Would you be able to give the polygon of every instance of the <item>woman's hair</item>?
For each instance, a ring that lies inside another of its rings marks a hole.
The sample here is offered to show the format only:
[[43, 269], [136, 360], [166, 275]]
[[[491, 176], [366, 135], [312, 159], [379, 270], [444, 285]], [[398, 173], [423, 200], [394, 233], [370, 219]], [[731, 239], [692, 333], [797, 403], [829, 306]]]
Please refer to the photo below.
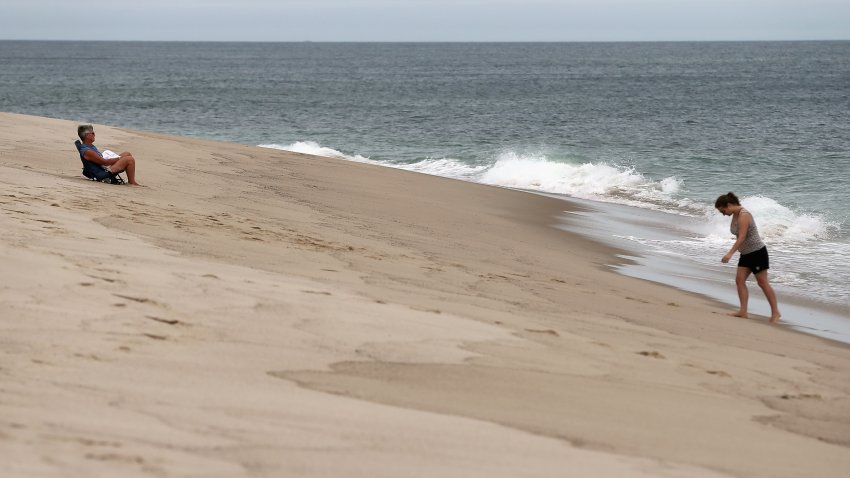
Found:
[[720, 196], [716, 199], [715, 204], [715, 208], [720, 208], [725, 207], [731, 204], [734, 205], [740, 205], [740, 202], [738, 198], [732, 191], [728, 193]]
[[91, 131], [93, 131], [93, 127], [90, 123], [85, 125], [79, 125], [77, 131], [78, 136], [81, 140], [84, 139], [85, 134]]

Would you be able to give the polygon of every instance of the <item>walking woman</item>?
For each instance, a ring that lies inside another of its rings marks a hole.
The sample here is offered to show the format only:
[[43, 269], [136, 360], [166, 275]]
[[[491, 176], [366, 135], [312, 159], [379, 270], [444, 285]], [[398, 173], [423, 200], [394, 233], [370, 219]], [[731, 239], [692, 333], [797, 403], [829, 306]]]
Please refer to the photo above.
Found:
[[761, 239], [755, 222], [749, 211], [742, 207], [738, 198], [734, 193], [730, 192], [718, 197], [715, 203], [715, 208], [725, 216], [732, 216], [730, 230], [737, 238], [730, 250], [722, 259], [722, 263], [728, 263], [736, 251], [740, 252], [736, 278], [736, 283], [740, 304], [739, 311], [730, 315], [739, 317], [748, 318], [748, 301], [749, 295], [746, 282], [751, 273], [755, 274], [758, 285], [763, 291], [771, 307], [770, 323], [776, 323], [781, 316], [778, 307], [776, 295], [768, 280], [769, 258], [766, 246]]

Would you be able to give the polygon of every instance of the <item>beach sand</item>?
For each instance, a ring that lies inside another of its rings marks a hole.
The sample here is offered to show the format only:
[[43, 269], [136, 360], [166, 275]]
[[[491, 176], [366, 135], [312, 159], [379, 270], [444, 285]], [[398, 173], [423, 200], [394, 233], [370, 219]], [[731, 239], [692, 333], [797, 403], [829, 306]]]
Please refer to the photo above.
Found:
[[247, 146], [96, 126], [98, 147], [134, 153], [141, 187], [103, 185], [84, 179], [74, 145], [76, 122], [2, 113], [0, 122], [0, 474], [5, 477], [54, 476], [267, 476], [370, 477], [426, 476], [845, 477], [850, 464], [850, 347], [768, 324], [763, 316], [746, 320], [727, 317], [728, 307], [693, 294], [610, 272], [617, 251], [553, 227], [564, 210], [580, 206], [558, 199], [368, 165]]

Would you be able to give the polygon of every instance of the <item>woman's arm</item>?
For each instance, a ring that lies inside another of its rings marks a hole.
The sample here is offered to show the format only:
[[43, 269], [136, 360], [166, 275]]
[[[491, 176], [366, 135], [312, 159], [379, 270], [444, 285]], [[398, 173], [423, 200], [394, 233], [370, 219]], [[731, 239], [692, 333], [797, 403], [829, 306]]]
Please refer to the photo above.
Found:
[[739, 213], [738, 222], [738, 231], [737, 238], [729, 252], [720, 260], [724, 263], [728, 263], [734, 254], [740, 247], [746, 238], [746, 236], [751, 219], [749, 213]]

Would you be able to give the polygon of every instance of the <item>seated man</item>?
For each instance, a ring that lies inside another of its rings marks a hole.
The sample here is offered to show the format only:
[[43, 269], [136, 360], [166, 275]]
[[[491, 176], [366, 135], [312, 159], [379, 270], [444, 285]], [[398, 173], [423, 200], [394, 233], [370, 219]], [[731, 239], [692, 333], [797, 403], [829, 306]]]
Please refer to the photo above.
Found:
[[100, 151], [93, 144], [95, 137], [92, 125], [80, 125], [78, 128], [78, 135], [82, 143], [80, 150], [81, 157], [96, 164], [102, 165], [112, 173], [118, 173], [126, 171], [129, 184], [134, 185], [140, 185], [135, 179], [135, 160], [131, 153], [127, 152], [119, 153], [118, 158], [108, 159], [104, 158]]

